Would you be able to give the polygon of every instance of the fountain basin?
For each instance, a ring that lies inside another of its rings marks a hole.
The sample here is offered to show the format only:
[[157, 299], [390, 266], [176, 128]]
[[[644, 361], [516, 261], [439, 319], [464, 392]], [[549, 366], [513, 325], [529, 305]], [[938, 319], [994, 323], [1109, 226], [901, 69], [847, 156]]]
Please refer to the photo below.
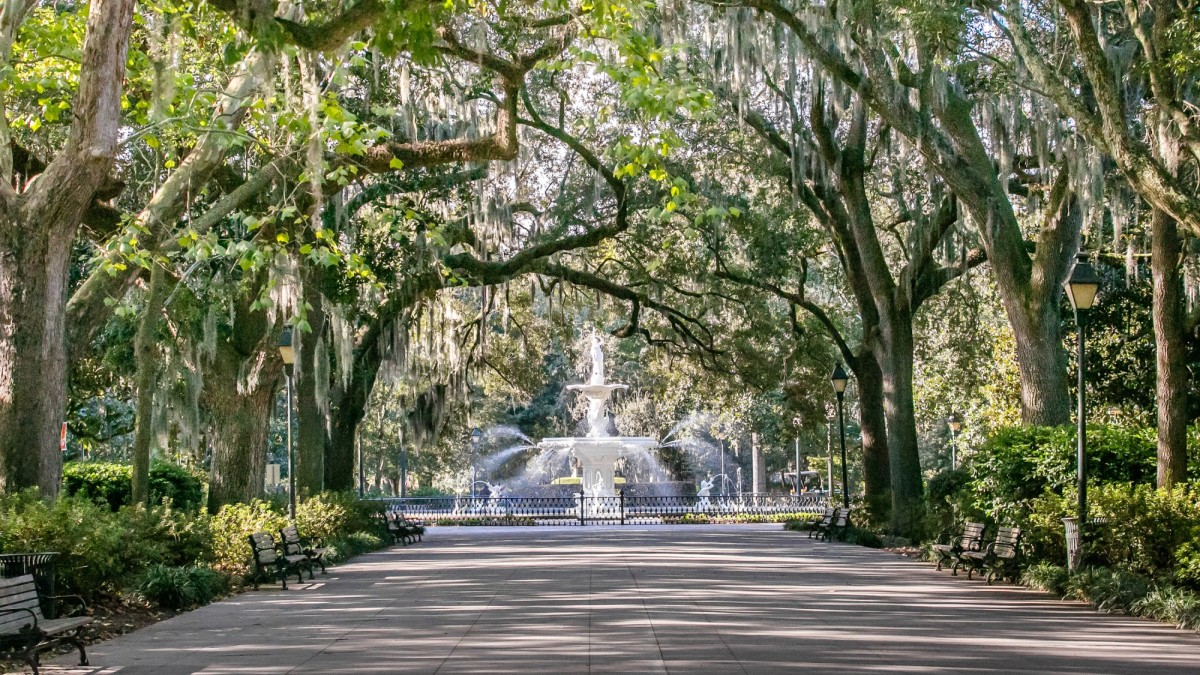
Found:
[[[616, 481], [614, 470], [617, 459], [638, 450], [648, 450], [658, 447], [658, 440], [650, 437], [615, 437], [555, 437], [543, 439], [539, 446], [545, 448], [565, 449], [579, 461], [581, 488], [596, 496], [614, 496]], [[598, 493], [594, 487], [598, 480], [602, 484]]]

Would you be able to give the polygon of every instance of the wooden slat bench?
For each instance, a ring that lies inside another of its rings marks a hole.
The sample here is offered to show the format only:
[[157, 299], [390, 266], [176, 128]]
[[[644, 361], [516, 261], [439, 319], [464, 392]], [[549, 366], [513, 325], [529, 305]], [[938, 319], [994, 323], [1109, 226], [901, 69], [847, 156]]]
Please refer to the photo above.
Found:
[[964, 552], [973, 551], [981, 551], [984, 546], [984, 533], [985, 527], [984, 523], [974, 522], [966, 522], [960, 535], [954, 537], [947, 543], [934, 545], [933, 550], [937, 557], [937, 570], [941, 570], [946, 563], [951, 565], [952, 575], [957, 575], [957, 570], [962, 564], [961, 556]]
[[1009, 578], [1015, 580], [1019, 572], [1018, 565], [1020, 551], [1021, 529], [1013, 527], [1000, 527], [995, 538], [983, 551], [966, 551], [961, 556], [962, 561], [968, 568], [968, 579], [972, 577], [973, 572], [987, 570], [987, 584], [998, 578]]
[[425, 530], [424, 525], [417, 521], [411, 521], [401, 514], [392, 512], [386, 515], [388, 531], [392, 538], [394, 543], [401, 543], [406, 545], [420, 540]]
[[282, 543], [284, 555], [292, 556], [297, 555], [304, 556], [305, 560], [304, 564], [310, 575], [310, 579], [314, 578], [314, 568], [319, 566], [323, 574], [328, 573], [322, 559], [329, 548], [320, 546], [315, 542], [301, 536], [296, 525], [291, 525], [280, 530], [280, 539]]
[[837, 513], [838, 509], [833, 507], [827, 507], [824, 512], [820, 520], [813, 524], [808, 531], [808, 537], [813, 538], [818, 536], [832, 524], [833, 520]]
[[289, 555], [280, 553], [277, 549], [274, 538], [268, 533], [260, 532], [249, 535], [248, 539], [252, 550], [253, 558], [252, 581], [254, 590], [258, 590], [260, 580], [273, 581], [277, 578], [281, 584], [283, 591], [287, 589], [287, 576], [291, 573], [297, 574], [297, 583], [302, 583], [302, 569], [307, 559], [304, 555], [296, 554]]
[[41, 607], [42, 602], [59, 603], [68, 599], [77, 601], [81, 610], [86, 611], [86, 606], [78, 596], [56, 596], [45, 598], [39, 596], [33, 575], [24, 575], [8, 579], [0, 579], [0, 655], [19, 658], [29, 664], [35, 675], [39, 672], [39, 654], [65, 644], [71, 644], [79, 650], [81, 667], [88, 665], [87, 655], [79, 634], [81, 629], [92, 621], [91, 617], [73, 617], [54, 619], [45, 619]]
[[836, 514], [829, 525], [820, 531], [818, 538], [827, 541], [831, 540], [836, 536], [839, 538], [844, 538], [850, 526], [850, 516], [853, 508], [837, 508]]

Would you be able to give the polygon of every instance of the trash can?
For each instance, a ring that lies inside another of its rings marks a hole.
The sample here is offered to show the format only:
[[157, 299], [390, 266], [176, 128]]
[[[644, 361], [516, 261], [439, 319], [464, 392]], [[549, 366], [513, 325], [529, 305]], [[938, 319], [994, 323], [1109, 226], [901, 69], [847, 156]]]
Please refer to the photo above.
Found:
[[[55, 558], [59, 556], [57, 552], [39, 552], [35, 553], [10, 553], [0, 554], [0, 578], [11, 578], [28, 574], [32, 574], [39, 591], [43, 598], [50, 598], [55, 595]], [[46, 618], [53, 619], [56, 615], [54, 602], [43, 602], [42, 610]]]
[[1081, 548], [1080, 533], [1078, 525], [1078, 519], [1074, 517], [1069, 517], [1061, 519], [1065, 526], [1066, 536], [1067, 560], [1067, 566], [1070, 571], [1075, 571], [1079, 563], [1081, 552]]

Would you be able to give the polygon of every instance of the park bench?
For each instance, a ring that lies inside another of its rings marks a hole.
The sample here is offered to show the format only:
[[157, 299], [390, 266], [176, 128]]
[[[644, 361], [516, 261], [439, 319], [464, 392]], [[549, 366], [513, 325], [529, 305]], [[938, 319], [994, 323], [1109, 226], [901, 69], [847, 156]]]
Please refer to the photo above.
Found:
[[248, 538], [253, 556], [252, 582], [254, 590], [258, 590], [260, 580], [274, 581], [277, 577], [283, 590], [287, 590], [286, 579], [290, 573], [295, 573], [297, 577], [297, 583], [302, 583], [302, 571], [307, 559], [305, 555], [281, 553], [277, 548], [275, 540], [270, 534], [263, 532], [250, 534]]
[[977, 522], [966, 522], [960, 535], [951, 538], [948, 543], [933, 544], [933, 550], [937, 557], [937, 570], [941, 570], [944, 564], [951, 564], [952, 575], [957, 575], [957, 570], [962, 564], [961, 557], [964, 552], [982, 550], [984, 545], [984, 536], [985, 524]]
[[386, 515], [388, 531], [394, 542], [406, 545], [420, 540], [425, 530], [423, 523], [406, 518], [403, 514], [392, 512]]
[[42, 603], [58, 604], [66, 600], [78, 601], [80, 611], [86, 611], [86, 606], [79, 596], [56, 596], [44, 597], [39, 594], [33, 575], [24, 575], [0, 580], [0, 655], [19, 658], [29, 664], [35, 675], [39, 672], [39, 654], [65, 644], [73, 645], [79, 650], [81, 667], [88, 665], [87, 655], [79, 634], [81, 629], [93, 620], [87, 616], [53, 619], [46, 619], [41, 610]]
[[284, 555], [299, 555], [304, 556], [305, 560], [304, 566], [309, 570], [310, 580], [314, 578], [314, 568], [319, 566], [324, 574], [328, 573], [322, 559], [329, 548], [320, 546], [318, 542], [313, 541], [300, 535], [298, 529], [295, 525], [290, 525], [280, 530], [280, 537]]
[[973, 571], [987, 571], [987, 584], [991, 583], [993, 579], [1004, 578], [1015, 580], [1019, 572], [1018, 563], [1020, 552], [1021, 529], [1013, 527], [1000, 527], [995, 538], [983, 551], [964, 551], [961, 555], [961, 560], [968, 568], [968, 580], [972, 577]]
[[836, 537], [840, 539], [844, 538], [846, 533], [850, 526], [850, 516], [853, 508], [838, 508], [832, 522], [819, 533], [819, 538], [825, 541], [829, 541]]
[[809, 538], [817, 537], [832, 524], [833, 520], [837, 513], [838, 509], [833, 507], [827, 507], [824, 512], [820, 520], [815, 523], [808, 532]]

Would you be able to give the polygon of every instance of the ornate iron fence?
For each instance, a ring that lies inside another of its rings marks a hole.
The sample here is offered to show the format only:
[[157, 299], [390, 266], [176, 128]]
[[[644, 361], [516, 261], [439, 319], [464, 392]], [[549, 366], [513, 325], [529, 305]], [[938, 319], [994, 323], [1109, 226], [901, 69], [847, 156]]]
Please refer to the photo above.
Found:
[[722, 522], [776, 522], [821, 513], [827, 501], [824, 495], [748, 494], [737, 496], [623, 496], [603, 497], [580, 495], [553, 497], [451, 497], [383, 498], [388, 510], [434, 524], [481, 525], [527, 525], [656, 524]]

